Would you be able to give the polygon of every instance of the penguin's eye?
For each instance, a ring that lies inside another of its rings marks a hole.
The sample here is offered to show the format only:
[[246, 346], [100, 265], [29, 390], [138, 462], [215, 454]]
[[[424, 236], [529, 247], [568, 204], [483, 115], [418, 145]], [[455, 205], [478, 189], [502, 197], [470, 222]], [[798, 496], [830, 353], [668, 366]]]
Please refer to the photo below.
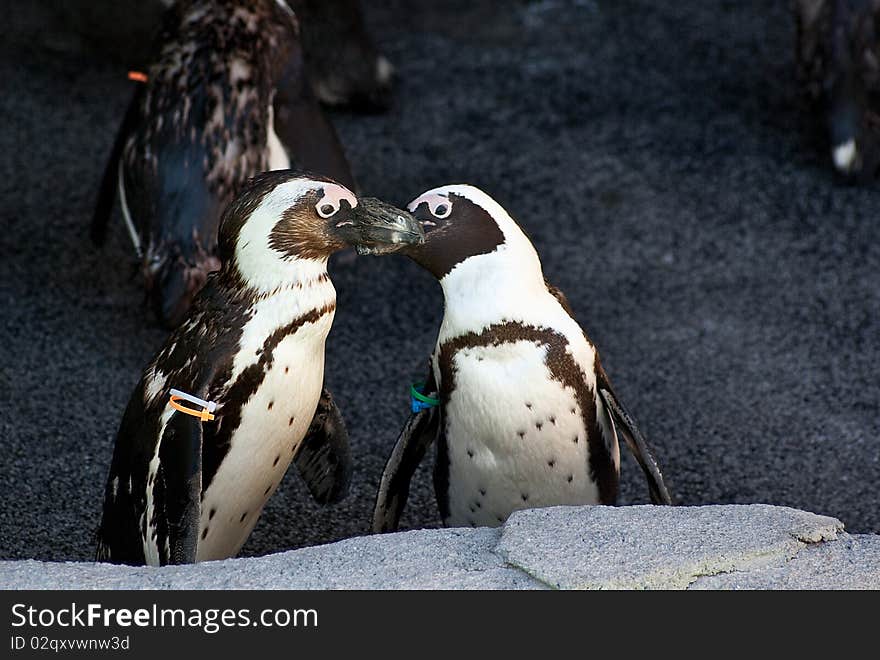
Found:
[[328, 218], [332, 216], [339, 210], [339, 206], [332, 203], [328, 201], [322, 201], [317, 205], [316, 210], [319, 216], [323, 218]]
[[445, 218], [449, 216], [451, 212], [451, 203], [447, 202], [442, 202], [433, 207], [431, 211], [434, 216], [441, 219]]

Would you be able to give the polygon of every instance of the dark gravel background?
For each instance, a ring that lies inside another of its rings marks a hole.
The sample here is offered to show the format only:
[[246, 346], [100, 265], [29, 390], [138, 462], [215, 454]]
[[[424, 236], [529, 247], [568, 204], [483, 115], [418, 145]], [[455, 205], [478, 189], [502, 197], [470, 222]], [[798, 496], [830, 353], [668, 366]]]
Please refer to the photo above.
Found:
[[[509, 2], [503, 14], [489, 1], [376, 0], [367, 9], [372, 31], [401, 74], [394, 109], [379, 117], [332, 114], [364, 191], [399, 203], [446, 182], [472, 182], [496, 196], [533, 236], [549, 278], [568, 293], [580, 320], [602, 350], [607, 370], [654, 445], [680, 504], [768, 502], [838, 516], [852, 532], [880, 532], [880, 424], [877, 367], [880, 354], [880, 198], [875, 190], [844, 187], [833, 181], [828, 164], [802, 126], [792, 72], [793, 25], [786, 2], [726, 0], [662, 3], [645, 0]], [[0, 558], [89, 560], [115, 431], [131, 389], [164, 336], [145, 310], [122, 225], [115, 223], [110, 244], [99, 252], [88, 241], [87, 227], [103, 164], [129, 93], [124, 60], [93, 41], [59, 31], [69, 20], [38, 28], [24, 19], [0, 48], [0, 218], [0, 407]], [[406, 389], [433, 345], [442, 308], [439, 286], [404, 258], [360, 258], [330, 271], [339, 293], [337, 320], [328, 342], [328, 377], [349, 426], [357, 461], [352, 495], [336, 508], [316, 509], [293, 470], [271, 501], [242, 553], [253, 555], [365, 534], [381, 469], [407, 413]], [[437, 525], [428, 465], [419, 474], [404, 526]], [[621, 502], [647, 502], [646, 490], [634, 461], [624, 460]]]

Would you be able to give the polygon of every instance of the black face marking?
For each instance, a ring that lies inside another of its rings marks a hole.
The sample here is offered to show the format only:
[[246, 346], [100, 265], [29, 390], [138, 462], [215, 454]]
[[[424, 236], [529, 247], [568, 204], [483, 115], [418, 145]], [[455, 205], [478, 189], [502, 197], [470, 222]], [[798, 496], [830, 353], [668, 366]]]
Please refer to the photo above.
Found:
[[273, 463], [273, 467], [277, 465], [280, 459], [280, 455], [277, 455], [274, 460]]
[[555, 467], [556, 461], [553, 459], [547, 461], [547, 465], [551, 468]]
[[268, 494], [270, 491], [272, 486], [271, 485], [267, 486], [264, 492], [264, 496]]
[[201, 535], [201, 539], [204, 540], [205, 540], [209, 530], [210, 529], [206, 526], [203, 530]]
[[295, 418], [290, 416], [288, 425], [291, 426], [294, 422]]
[[431, 213], [426, 201], [419, 205], [413, 213], [418, 221], [435, 223], [433, 227], [427, 225], [425, 244], [408, 247], [403, 252], [433, 274], [437, 279], [441, 279], [460, 263], [472, 256], [491, 253], [504, 243], [504, 235], [493, 218], [486, 210], [462, 196], [450, 193], [449, 198], [452, 204], [452, 212], [445, 218], [439, 219]]
[[270, 234], [269, 245], [280, 253], [293, 257], [312, 259], [323, 259], [346, 245], [330, 227], [346, 219], [352, 208], [348, 200], [341, 200], [340, 210], [330, 218], [322, 218], [315, 210], [324, 194], [322, 189], [310, 192], [299, 199], [295, 205], [286, 210]]
[[543, 422], [536, 422], [535, 427], [536, 425], [536, 429], [540, 431], [541, 430], [543, 426]]
[[271, 411], [274, 405], [274, 401], [270, 401], [267, 407], [267, 410]]
[[[587, 386], [583, 372], [567, 350], [567, 339], [553, 329], [530, 326], [517, 322], [506, 322], [492, 325], [479, 333], [470, 332], [444, 342], [440, 347], [438, 357], [441, 379], [441, 402], [450, 401], [457, 384], [453, 357], [460, 351], [479, 347], [496, 346], [521, 341], [527, 341], [546, 346], [545, 362], [552, 378], [573, 391], [586, 428], [589, 451], [589, 471], [591, 478], [598, 486], [600, 504], [614, 504], [617, 500], [618, 474], [596, 416], [596, 392]], [[444, 478], [448, 480], [448, 462], [438, 461], [436, 469], [446, 471]], [[444, 439], [438, 446], [438, 460], [446, 444]], [[532, 402], [524, 403], [531, 410]], [[448, 419], [444, 405], [444, 418]]]
[[212, 508], [209, 513], [209, 521], [212, 520], [216, 513], [217, 513], [217, 509], [216, 508]]
[[568, 475], [567, 480], [568, 483], [571, 483], [573, 480], [573, 475]]
[[244, 521], [246, 518], [248, 514], [248, 512], [246, 512], [242, 514], [239, 521], [240, 523]]

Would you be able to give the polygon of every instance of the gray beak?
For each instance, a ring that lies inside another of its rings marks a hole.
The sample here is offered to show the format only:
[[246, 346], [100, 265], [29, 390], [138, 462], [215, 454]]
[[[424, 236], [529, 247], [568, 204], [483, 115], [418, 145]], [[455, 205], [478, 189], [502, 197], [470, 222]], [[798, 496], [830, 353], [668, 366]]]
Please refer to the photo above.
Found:
[[351, 211], [356, 237], [353, 242], [359, 254], [381, 255], [395, 252], [409, 245], [419, 245], [425, 242], [424, 232], [418, 221], [409, 213], [375, 198], [359, 198], [358, 205]]

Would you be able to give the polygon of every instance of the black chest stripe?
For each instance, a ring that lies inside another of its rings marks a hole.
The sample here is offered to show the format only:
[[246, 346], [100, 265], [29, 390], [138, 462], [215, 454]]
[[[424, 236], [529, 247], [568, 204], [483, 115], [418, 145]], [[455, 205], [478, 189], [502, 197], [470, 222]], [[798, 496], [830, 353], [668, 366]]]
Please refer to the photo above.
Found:
[[[443, 343], [440, 347], [438, 360], [441, 377], [441, 400], [447, 402], [455, 388], [455, 377], [454, 356], [459, 350], [479, 347], [498, 346], [524, 340], [546, 346], [547, 351], [545, 361], [552, 378], [573, 391], [579, 406], [586, 431], [589, 450], [589, 474], [598, 487], [601, 504], [613, 504], [617, 500], [618, 476], [612, 458], [596, 416], [596, 392], [585, 383], [583, 372], [566, 349], [568, 342], [564, 335], [552, 329], [527, 325], [519, 322], [506, 322], [492, 325], [479, 333], [470, 332]], [[441, 483], [448, 483], [448, 457], [444, 448], [438, 448], [438, 469], [446, 471], [446, 480], [441, 472], [437, 476]], [[443, 419], [448, 420], [444, 402]]]
[[244, 369], [222, 398], [222, 411], [218, 418], [219, 424], [206, 424], [203, 460], [202, 489], [203, 493], [208, 489], [220, 465], [229, 451], [232, 436], [241, 424], [242, 412], [244, 407], [262, 384], [274, 361], [274, 350], [284, 338], [294, 333], [306, 323], [314, 323], [323, 316], [335, 310], [335, 303], [330, 303], [322, 307], [314, 309], [279, 328], [266, 338], [260, 352], [259, 360]]

